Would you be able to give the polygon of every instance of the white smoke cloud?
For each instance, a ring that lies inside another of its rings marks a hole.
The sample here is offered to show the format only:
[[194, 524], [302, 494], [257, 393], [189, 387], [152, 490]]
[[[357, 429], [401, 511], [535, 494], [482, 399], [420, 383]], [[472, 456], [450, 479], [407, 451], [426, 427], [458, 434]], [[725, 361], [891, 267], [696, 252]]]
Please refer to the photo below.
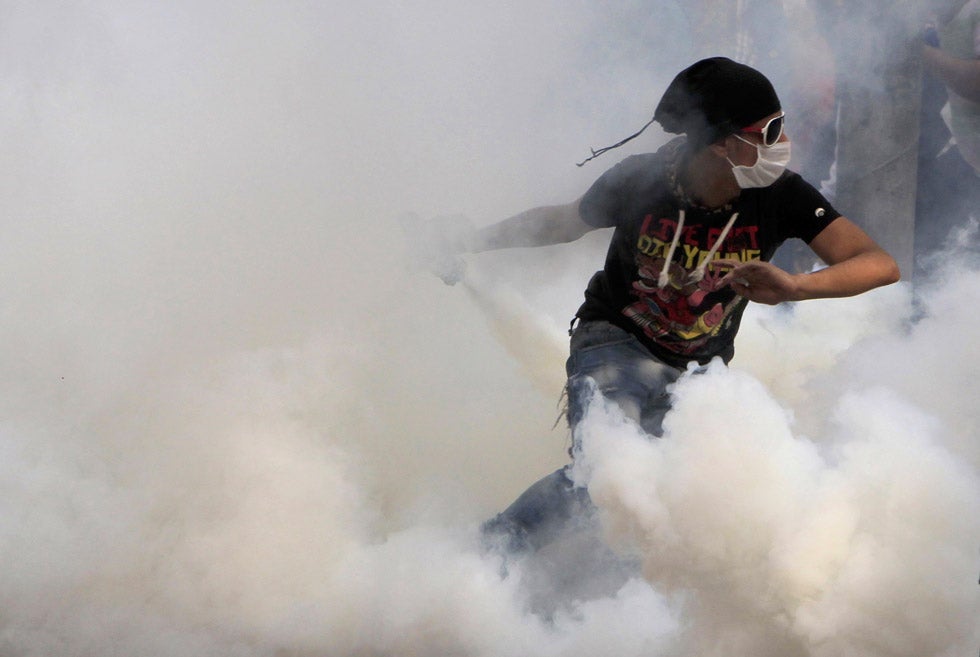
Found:
[[[926, 317], [911, 332], [892, 330], [835, 353], [822, 341], [796, 340], [803, 363], [820, 356], [837, 362], [827, 369], [798, 372], [810, 395], [789, 394], [790, 404], [745, 371], [714, 366], [705, 374], [686, 377], [676, 386], [674, 410], [667, 416], [664, 440], [650, 441], [613, 411], [600, 406], [591, 415], [578, 475], [605, 514], [611, 536], [640, 550], [645, 575], [662, 590], [686, 592], [694, 601], [689, 610], [693, 627], [715, 629], [689, 638], [696, 653], [719, 654], [735, 645], [738, 654], [861, 655], [962, 654], [976, 645], [977, 582], [980, 488], [976, 458], [963, 448], [974, 443], [975, 426], [941, 399], [961, 395], [954, 377], [926, 379], [934, 389], [924, 397], [905, 396], [937, 354], [918, 352], [934, 339], [925, 332], [935, 319]], [[759, 311], [748, 335], [780, 345], [794, 334], [828, 329], [821, 317], [842, 307], [839, 301], [810, 302], [788, 324], [782, 310]], [[964, 269], [931, 299], [934, 306], [948, 308], [947, 300], [972, 302], [978, 270]], [[795, 415], [806, 416], [814, 397], [829, 415], [802, 432]], [[884, 291], [845, 302], [857, 314], [878, 308]], [[969, 348], [958, 363], [971, 369], [975, 361]], [[777, 350], [768, 357], [777, 368], [783, 355]], [[894, 354], [903, 354], [901, 367], [894, 365]], [[752, 334], [767, 325], [765, 334]]]
[[[559, 607], [549, 620], [533, 613], [532, 573], [480, 552], [475, 527], [539, 476], [564, 463], [567, 435], [553, 426], [562, 384], [563, 325], [602, 258], [602, 234], [562, 248], [473, 257], [470, 293], [409, 269], [397, 216], [408, 208], [425, 215], [463, 211], [482, 224], [533, 205], [577, 197], [599, 171], [571, 167], [590, 146], [617, 140], [643, 123], [664, 84], [694, 53], [683, 41], [650, 54], [650, 32], [672, 30], [678, 11], [651, 18], [641, 3], [614, 9], [544, 1], [489, 8], [437, 3], [165, 3], [92, 2], [69, 7], [11, 1], [0, 9], [0, 127], [3, 137], [0, 357], [0, 652], [6, 655], [504, 655], [685, 654], [694, 645], [785, 645], [817, 655], [859, 635], [883, 645], [882, 633], [906, 618], [900, 604], [916, 592], [922, 617], [895, 631], [921, 654], [952, 646], [977, 594], [949, 578], [975, 566], [976, 527], [953, 512], [975, 500], [977, 459], [971, 383], [974, 335], [967, 311], [976, 278], [954, 276], [931, 297], [927, 316], [910, 329], [883, 318], [907, 312], [905, 299], [879, 296], [747, 321], [736, 371], [690, 380], [679, 399], [693, 401], [711, 381], [752, 406], [738, 411], [727, 396], [712, 407], [766, 431], [730, 453], [744, 457], [744, 472], [693, 457], [676, 475], [715, 477], [731, 489], [750, 472], [774, 477], [746, 498], [731, 498], [748, 527], [737, 527], [710, 506], [712, 492], [666, 477], [656, 488], [696, 497], [682, 524], [663, 521], [664, 540], [699, 542], [699, 568], [726, 586], [702, 596], [696, 571], [679, 569], [665, 581], [654, 553], [642, 554], [646, 573], [608, 595]], [[674, 433], [725, 439], [682, 405], [672, 419]], [[881, 562], [872, 579], [911, 562], [907, 584], [860, 580], [868, 557]], [[922, 468], [903, 491], [868, 496], [914, 464]], [[659, 449], [690, 449], [682, 440], [630, 447], [648, 459]], [[894, 593], [882, 606], [859, 595], [868, 591]], [[704, 618], [726, 618], [715, 634], [699, 624]], [[650, 496], [625, 469], [621, 484]], [[759, 594], [742, 613], [729, 603]], [[902, 431], [888, 438], [887, 410]], [[814, 534], [821, 538], [818, 554], [805, 549]], [[944, 634], [926, 627], [942, 614]], [[895, 539], [891, 554], [873, 541]], [[864, 466], [885, 453], [877, 473]], [[714, 537], [712, 522], [734, 532]]]

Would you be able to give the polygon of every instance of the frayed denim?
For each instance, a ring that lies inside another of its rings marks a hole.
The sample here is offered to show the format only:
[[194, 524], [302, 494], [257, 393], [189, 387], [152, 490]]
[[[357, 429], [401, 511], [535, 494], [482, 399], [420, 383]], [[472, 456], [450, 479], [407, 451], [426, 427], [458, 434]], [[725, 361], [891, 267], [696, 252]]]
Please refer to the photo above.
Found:
[[658, 360], [631, 334], [609, 322], [594, 321], [582, 323], [574, 330], [570, 345], [570, 355], [566, 363], [568, 379], [568, 420], [574, 436], [574, 429], [584, 416], [586, 406], [593, 391], [590, 379], [605, 399], [617, 404], [625, 416], [633, 420], [648, 434], [659, 438], [662, 434], [662, 421], [671, 404], [667, 387], [676, 381], [683, 372]]
[[[608, 400], [617, 404], [625, 416], [633, 420], [647, 433], [654, 437], [662, 436], [662, 423], [669, 406], [668, 386], [678, 379], [682, 372], [656, 359], [633, 335], [607, 321], [581, 322], [573, 331], [570, 344], [570, 355], [566, 363], [568, 407], [567, 416], [573, 437], [572, 455], [578, 448], [575, 428], [583, 418], [590, 399], [596, 389]], [[483, 526], [484, 537], [493, 544], [511, 552], [534, 551], [549, 543], [570, 526], [570, 520], [577, 519], [576, 526], [591, 523], [594, 507], [585, 488], [574, 485], [569, 476], [570, 464], [541, 479], [525, 491], [514, 503]]]

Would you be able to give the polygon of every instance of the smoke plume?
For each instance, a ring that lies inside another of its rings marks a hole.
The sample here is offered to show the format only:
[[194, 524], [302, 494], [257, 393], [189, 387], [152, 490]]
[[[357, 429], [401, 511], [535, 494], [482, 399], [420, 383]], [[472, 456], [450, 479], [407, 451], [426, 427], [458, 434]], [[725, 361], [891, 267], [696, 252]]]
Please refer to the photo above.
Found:
[[[975, 406], [977, 266], [951, 257], [914, 304], [907, 285], [856, 299], [761, 311], [747, 317], [733, 368], [685, 378], [678, 386], [667, 440], [651, 443], [596, 405], [582, 473], [594, 489], [608, 543], [641, 567], [607, 592], [542, 609], [533, 565], [483, 551], [476, 528], [537, 478], [566, 462], [567, 430], [558, 425], [566, 325], [592, 272], [603, 263], [604, 233], [562, 247], [472, 255], [467, 282], [454, 288], [411, 266], [418, 245], [396, 220], [407, 209], [426, 217], [462, 212], [480, 226], [532, 206], [574, 200], [603, 169], [573, 167], [591, 144], [611, 143], [645, 123], [666, 82], [697, 55], [735, 53], [708, 31], [711, 3], [628, 3], [617, 8], [545, 0], [490, 7], [438, 2], [129, 3], [107, 0], [67, 6], [13, 1], [0, 7], [0, 108], [3, 238], [0, 244], [0, 653], [7, 655], [449, 655], [524, 656], [736, 654], [950, 656], [975, 649], [977, 598], [977, 410]], [[663, 136], [652, 129], [628, 148], [653, 149]]]

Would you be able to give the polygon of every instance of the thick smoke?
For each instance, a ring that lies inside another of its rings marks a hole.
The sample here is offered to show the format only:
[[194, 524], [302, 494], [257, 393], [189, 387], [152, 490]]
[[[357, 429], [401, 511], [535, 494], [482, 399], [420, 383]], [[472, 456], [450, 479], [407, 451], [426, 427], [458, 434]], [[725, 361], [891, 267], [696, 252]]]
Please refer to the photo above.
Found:
[[[8, 1], [0, 10], [0, 122], [3, 144], [0, 342], [0, 653], [7, 655], [641, 655], [728, 654], [955, 655], [976, 647], [978, 464], [975, 406], [977, 267], [967, 261], [945, 268], [918, 304], [902, 286], [867, 297], [758, 312], [747, 318], [735, 366], [682, 381], [668, 441], [650, 443], [597, 412], [587, 466], [611, 541], [643, 566], [614, 591], [541, 612], [531, 565], [482, 553], [475, 528], [538, 477], [565, 462], [566, 430], [554, 428], [562, 386], [563, 327], [602, 258], [603, 234], [563, 247], [473, 256], [469, 282], [453, 288], [410, 266], [414, 244], [395, 219], [407, 209], [425, 216], [464, 212], [480, 225], [538, 204], [574, 199], [602, 169], [575, 169], [587, 146], [617, 140], [645, 122], [666, 80], [714, 43], [703, 21], [671, 2], [652, 14], [644, 3], [608, 11], [584, 2], [527, 2], [489, 9], [450, 3], [94, 3], [63, 6]], [[630, 148], [649, 149], [660, 137], [653, 129]]]
[[[576, 466], [606, 518], [611, 537], [642, 555], [644, 575], [664, 591], [685, 594], [691, 631], [685, 642], [697, 653], [779, 655], [961, 655], [976, 645], [978, 600], [976, 581], [980, 491], [975, 464], [960, 458], [964, 445], [973, 442], [977, 416], [944, 422], [941, 398], [960, 394], [955, 379], [932, 379], [933, 389], [926, 397], [907, 397], [905, 380], [920, 377], [934, 355], [916, 357], [916, 338], [888, 336], [869, 340], [841, 355], [832, 375], [812, 376], [805, 387], [828, 404], [818, 433], [804, 434], [791, 407], [781, 405], [759, 380], [743, 371], [715, 366], [676, 385], [674, 411], [667, 418], [665, 440], [651, 442], [608, 410], [592, 413], [584, 438], [586, 457]], [[887, 369], [869, 370], [868, 354], [886, 346], [909, 353], [904, 376]], [[859, 383], [845, 374], [857, 365], [864, 374]], [[810, 401], [797, 404], [805, 412]]]

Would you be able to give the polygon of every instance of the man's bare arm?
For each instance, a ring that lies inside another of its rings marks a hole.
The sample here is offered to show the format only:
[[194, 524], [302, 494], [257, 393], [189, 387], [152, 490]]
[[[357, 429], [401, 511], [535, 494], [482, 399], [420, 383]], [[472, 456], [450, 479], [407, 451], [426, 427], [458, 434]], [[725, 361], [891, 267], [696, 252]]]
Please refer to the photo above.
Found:
[[830, 266], [811, 273], [791, 274], [768, 262], [754, 261], [743, 263], [720, 261], [718, 264], [732, 266], [731, 270], [721, 281], [751, 301], [767, 304], [810, 299], [852, 296], [899, 281], [900, 273], [895, 260], [858, 226], [844, 217], [838, 217], [810, 242], [810, 248]]
[[471, 253], [506, 248], [540, 246], [570, 242], [578, 239], [595, 228], [583, 221], [579, 214], [579, 199], [569, 204], [536, 207], [477, 231], [468, 246]]
[[974, 102], [980, 103], [980, 59], [962, 59], [951, 56], [940, 49], [927, 45], [923, 45], [923, 60], [927, 69], [946, 84], [948, 88], [961, 97]]

